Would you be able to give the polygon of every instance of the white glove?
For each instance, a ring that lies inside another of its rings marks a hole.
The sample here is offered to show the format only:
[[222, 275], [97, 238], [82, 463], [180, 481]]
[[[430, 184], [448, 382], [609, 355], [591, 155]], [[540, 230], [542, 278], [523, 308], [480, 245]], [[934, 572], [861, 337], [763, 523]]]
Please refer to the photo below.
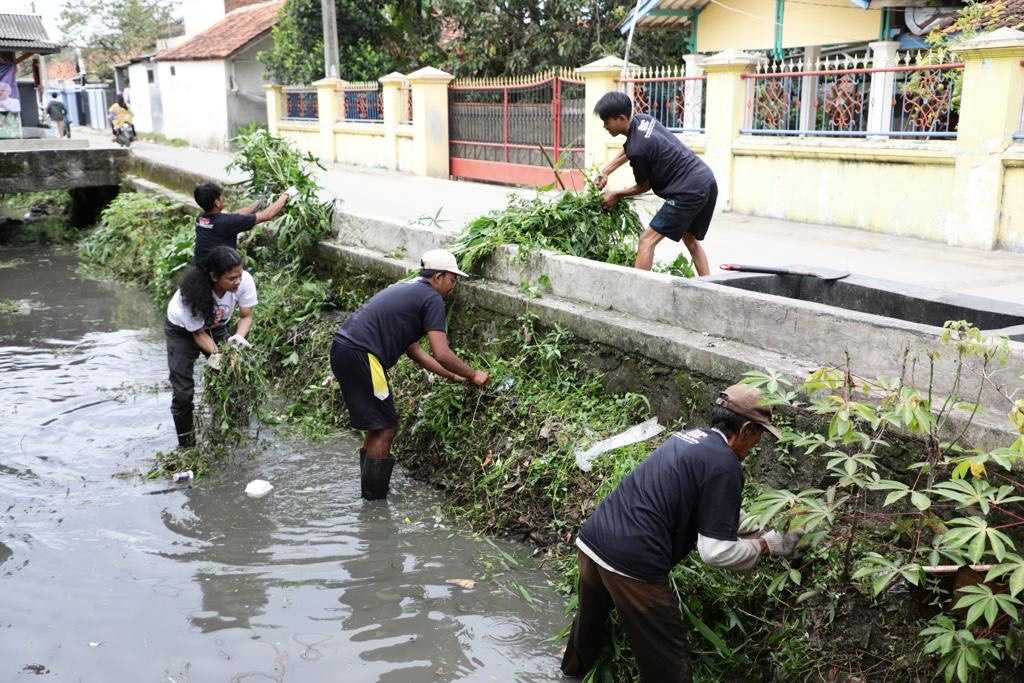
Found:
[[208, 357], [207, 364], [211, 369], [219, 371], [221, 368], [223, 357], [221, 353], [212, 354]]
[[243, 337], [237, 334], [235, 334], [228, 338], [227, 343], [231, 345], [241, 346], [239, 347], [248, 348], [252, 345]]
[[788, 532], [784, 535], [774, 530], [765, 533], [762, 537], [768, 547], [769, 553], [773, 556], [787, 558], [792, 558], [796, 553], [797, 546], [805, 532], [801, 528]]

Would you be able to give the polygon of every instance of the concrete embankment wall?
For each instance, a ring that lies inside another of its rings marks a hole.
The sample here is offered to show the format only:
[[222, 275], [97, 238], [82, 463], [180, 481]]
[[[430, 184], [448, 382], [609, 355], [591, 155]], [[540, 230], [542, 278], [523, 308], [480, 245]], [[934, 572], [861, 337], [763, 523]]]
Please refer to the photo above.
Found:
[[[497, 251], [482, 277], [460, 286], [460, 294], [483, 308], [514, 316], [528, 310], [549, 324], [563, 325], [582, 338], [629, 353], [638, 353], [658, 363], [728, 382], [751, 370], [771, 370], [799, 384], [810, 370], [825, 365], [847, 367], [866, 378], [906, 376], [919, 387], [926, 390], [930, 369], [923, 364], [905, 364], [906, 351], [916, 352], [938, 346], [938, 328], [854, 311], [732, 288], [711, 282], [689, 280], [545, 252], [522, 255], [509, 245]], [[451, 245], [452, 236], [439, 230], [342, 214], [337, 217], [337, 238], [321, 244], [321, 255], [365, 268], [383, 270], [399, 277], [415, 266], [414, 257], [427, 249]], [[1010, 435], [1003, 398], [989, 388], [982, 387], [983, 413], [975, 417], [969, 433], [976, 445], [1007, 445]], [[956, 360], [950, 352], [935, 362], [934, 391], [941, 396], [953, 390]], [[996, 375], [1011, 382], [1024, 373], [1024, 345], [1011, 343], [1011, 359]], [[961, 382], [961, 391], [969, 396], [979, 381], [970, 371]], [[949, 423], [962, 427], [962, 419]]]
[[[825, 365], [851, 368], [853, 372], [867, 378], [906, 376], [925, 390], [930, 370], [923, 363], [904, 365], [905, 353], [938, 346], [938, 328], [813, 303], [742, 290], [710, 282], [689, 280], [545, 252], [520, 255], [513, 246], [499, 248], [482, 277], [462, 284], [458, 296], [484, 309], [504, 315], [534, 314], [547, 324], [563, 326], [582, 338], [627, 354], [639, 354], [659, 364], [726, 383], [736, 381], [744, 372], [772, 370], [798, 385], [812, 369]], [[402, 224], [341, 212], [335, 216], [335, 238], [321, 243], [320, 257], [399, 279], [416, 267], [419, 253], [452, 244], [453, 235], [427, 226]], [[1006, 446], [1013, 438], [1006, 417], [1005, 400], [991, 389], [982, 387], [982, 412], [974, 418], [968, 432], [970, 442], [980, 447]], [[204, 178], [147, 163], [134, 165], [135, 172], [180, 191]], [[948, 353], [936, 363], [934, 391], [941, 397], [952, 389], [955, 359]], [[1024, 345], [1012, 342], [1010, 362], [996, 373], [996, 380], [1014, 381], [1024, 373]], [[954, 434], [965, 426], [962, 416], [948, 422], [947, 429]], [[971, 373], [961, 391], [968, 395], [977, 376]], [[143, 183], [141, 189], [156, 189]]]

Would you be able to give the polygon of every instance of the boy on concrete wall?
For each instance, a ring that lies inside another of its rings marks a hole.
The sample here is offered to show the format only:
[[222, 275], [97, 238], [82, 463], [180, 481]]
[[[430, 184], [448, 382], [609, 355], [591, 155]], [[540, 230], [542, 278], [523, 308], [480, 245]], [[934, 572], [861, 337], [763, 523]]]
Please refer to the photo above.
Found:
[[605, 129], [613, 136], [624, 135], [626, 139], [622, 151], [602, 169], [595, 183], [603, 190], [610, 174], [629, 160], [636, 184], [623, 190], [606, 190], [602, 198], [605, 210], [613, 208], [622, 198], [639, 195], [651, 190], [666, 202], [652, 219], [649, 227], [640, 237], [635, 265], [637, 269], [651, 270], [655, 247], [665, 237], [675, 241], [682, 241], [688, 250], [698, 275], [704, 276], [710, 273], [707, 257], [701, 243], [707, 233], [714, 211], [718, 193], [716, 181], [710, 168], [656, 119], [646, 114], [633, 114], [631, 98], [621, 92], [612, 92], [600, 97], [593, 112], [602, 119]]

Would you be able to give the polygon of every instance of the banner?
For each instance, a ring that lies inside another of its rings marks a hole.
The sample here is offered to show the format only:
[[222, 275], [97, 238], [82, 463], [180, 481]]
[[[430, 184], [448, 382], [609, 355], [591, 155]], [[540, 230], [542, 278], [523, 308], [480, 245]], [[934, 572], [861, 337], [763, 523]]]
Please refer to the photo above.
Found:
[[21, 137], [21, 104], [19, 98], [16, 79], [16, 63], [0, 61], [0, 138]]

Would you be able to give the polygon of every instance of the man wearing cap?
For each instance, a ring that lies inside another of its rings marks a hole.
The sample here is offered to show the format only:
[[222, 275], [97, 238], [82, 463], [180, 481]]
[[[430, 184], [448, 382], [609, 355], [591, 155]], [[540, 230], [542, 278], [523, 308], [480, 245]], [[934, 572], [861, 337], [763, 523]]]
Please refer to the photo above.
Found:
[[740, 383], [723, 391], [712, 408], [709, 427], [674, 434], [631, 472], [582, 525], [577, 538], [579, 569], [579, 604], [561, 666], [567, 676], [584, 677], [594, 665], [606, 640], [607, 617], [613, 606], [617, 609], [645, 682], [679, 682], [692, 680], [687, 641], [677, 600], [669, 581], [670, 570], [696, 547], [703, 561], [711, 566], [739, 570], [751, 569], [764, 552], [780, 557], [792, 557], [803, 532], [794, 530], [783, 535], [773, 530], [754, 538], [738, 538], [743, 481], [741, 462], [758, 443], [764, 431], [779, 435], [771, 423], [772, 408], [762, 404], [760, 390]]
[[[475, 370], [451, 352], [446, 332], [445, 297], [453, 291], [459, 278], [468, 275], [459, 269], [454, 254], [441, 249], [428, 251], [422, 255], [419, 277], [413, 281], [394, 284], [378, 293], [357, 310], [334, 334], [330, 355], [332, 371], [337, 379], [354, 428], [367, 432], [360, 453], [362, 498], [369, 500], [386, 499], [394, 463], [389, 451], [399, 423], [386, 371], [396, 364], [403, 353], [427, 370], [454, 382], [470, 381], [481, 387], [489, 381], [488, 372]], [[418, 342], [426, 334], [433, 356], [423, 350]]]

